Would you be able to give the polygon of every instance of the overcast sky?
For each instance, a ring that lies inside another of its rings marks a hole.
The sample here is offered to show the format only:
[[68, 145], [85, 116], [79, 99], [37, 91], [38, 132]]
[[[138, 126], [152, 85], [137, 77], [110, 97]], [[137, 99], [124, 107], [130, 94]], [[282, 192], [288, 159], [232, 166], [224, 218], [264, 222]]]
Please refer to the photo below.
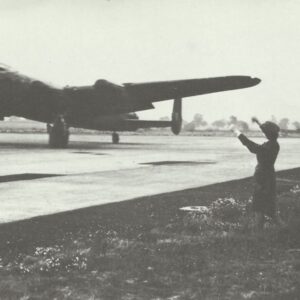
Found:
[[[211, 121], [235, 115], [247, 121], [254, 115], [267, 120], [274, 114], [277, 118], [286, 117], [300, 121], [300, 1], [264, 0], [225, 1], [195, 0], [46, 0], [0, 0], [0, 61], [23, 73], [59, 86], [93, 84], [97, 79], [102, 78], [118, 83], [184, 79], [233, 75], [248, 75], [261, 78], [263, 83], [253, 88], [184, 99], [183, 117], [189, 121], [196, 112], [202, 113], [207, 120]], [[156, 104], [156, 110], [140, 113], [140, 117], [157, 119], [171, 113], [172, 101]]]

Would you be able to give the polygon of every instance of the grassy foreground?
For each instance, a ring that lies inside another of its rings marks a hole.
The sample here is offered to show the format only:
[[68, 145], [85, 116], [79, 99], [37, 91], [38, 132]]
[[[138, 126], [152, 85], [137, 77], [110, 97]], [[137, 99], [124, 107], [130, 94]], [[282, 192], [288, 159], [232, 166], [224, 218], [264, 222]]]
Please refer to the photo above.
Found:
[[[0, 299], [125, 299], [252, 299], [300, 299], [300, 168], [286, 171], [278, 172], [278, 188], [280, 213], [286, 225], [281, 228], [269, 224], [265, 230], [260, 232], [254, 232], [249, 210], [249, 201], [252, 189], [252, 179], [245, 179], [212, 185], [200, 188], [142, 198], [124, 202], [85, 209], [8, 224], [0, 225]], [[179, 208], [191, 205], [206, 206], [201, 213], [182, 212]]]

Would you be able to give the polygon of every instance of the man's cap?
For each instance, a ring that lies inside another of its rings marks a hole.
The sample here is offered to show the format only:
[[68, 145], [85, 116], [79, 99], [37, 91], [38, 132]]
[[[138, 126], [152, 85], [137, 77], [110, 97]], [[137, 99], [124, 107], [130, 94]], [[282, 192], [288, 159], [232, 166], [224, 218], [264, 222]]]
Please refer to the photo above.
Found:
[[277, 134], [278, 134], [280, 130], [280, 127], [276, 124], [272, 122], [268, 121], [264, 123], [261, 126], [262, 131], [266, 134], [272, 134], [270, 135]]

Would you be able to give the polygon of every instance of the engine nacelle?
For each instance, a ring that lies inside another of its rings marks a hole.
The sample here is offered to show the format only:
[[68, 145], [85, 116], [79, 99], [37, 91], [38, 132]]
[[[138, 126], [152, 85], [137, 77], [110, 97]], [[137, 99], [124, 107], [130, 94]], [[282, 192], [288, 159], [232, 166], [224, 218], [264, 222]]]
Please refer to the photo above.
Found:
[[174, 134], [177, 135], [180, 133], [182, 125], [182, 99], [180, 98], [176, 99], [174, 99], [173, 110], [172, 114], [171, 129]]

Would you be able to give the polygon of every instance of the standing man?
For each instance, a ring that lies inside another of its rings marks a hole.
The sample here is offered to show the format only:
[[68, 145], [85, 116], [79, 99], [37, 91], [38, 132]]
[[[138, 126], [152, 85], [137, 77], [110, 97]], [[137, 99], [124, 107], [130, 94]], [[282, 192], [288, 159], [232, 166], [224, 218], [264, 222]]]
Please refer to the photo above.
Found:
[[254, 175], [255, 187], [253, 198], [253, 210], [258, 216], [258, 226], [263, 229], [265, 221], [265, 216], [269, 216], [277, 224], [279, 224], [279, 220], [277, 212], [276, 199], [276, 178], [274, 166], [280, 147], [277, 141], [280, 129], [275, 123], [268, 121], [262, 124], [258, 120], [257, 118], [252, 118], [252, 121], [258, 124], [268, 140], [268, 141], [260, 145], [252, 141], [235, 128], [233, 130], [243, 145], [247, 147], [251, 153], [256, 154], [257, 164]]

